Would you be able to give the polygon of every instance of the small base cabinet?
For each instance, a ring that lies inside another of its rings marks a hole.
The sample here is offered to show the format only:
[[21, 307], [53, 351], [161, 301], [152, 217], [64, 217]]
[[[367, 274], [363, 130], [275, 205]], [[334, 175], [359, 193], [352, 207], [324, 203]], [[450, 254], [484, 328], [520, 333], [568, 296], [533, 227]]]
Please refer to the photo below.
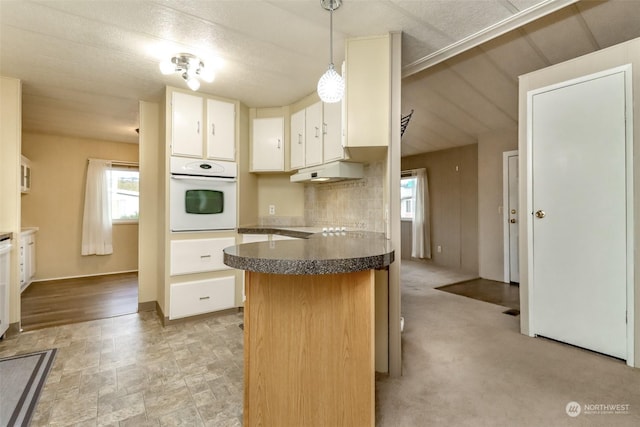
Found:
[[374, 269], [351, 273], [318, 275], [286, 275], [250, 272], [245, 272], [247, 298], [244, 319], [244, 369], [245, 391], [243, 418], [245, 426], [345, 426], [375, 426], [374, 319]]
[[[170, 275], [177, 278], [170, 286], [169, 320], [208, 313], [236, 307], [236, 273], [223, 263], [223, 248], [235, 245], [235, 237], [226, 238], [190, 239], [173, 240], [170, 243]], [[217, 277], [204, 278], [201, 273], [213, 274]], [[188, 280], [192, 278], [196, 280]]]
[[212, 312], [235, 307], [235, 276], [228, 277], [209, 279], [179, 283], [175, 283], [171, 285], [170, 299], [170, 320]]

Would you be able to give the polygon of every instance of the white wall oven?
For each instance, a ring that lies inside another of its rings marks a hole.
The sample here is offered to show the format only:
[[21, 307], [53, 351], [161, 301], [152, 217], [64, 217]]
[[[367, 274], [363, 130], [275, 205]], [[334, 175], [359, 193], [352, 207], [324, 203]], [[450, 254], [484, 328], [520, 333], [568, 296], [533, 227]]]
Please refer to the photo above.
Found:
[[236, 229], [236, 206], [237, 166], [236, 162], [218, 161], [209, 161], [185, 158], [171, 157], [170, 200], [170, 225], [171, 231], [203, 231]]

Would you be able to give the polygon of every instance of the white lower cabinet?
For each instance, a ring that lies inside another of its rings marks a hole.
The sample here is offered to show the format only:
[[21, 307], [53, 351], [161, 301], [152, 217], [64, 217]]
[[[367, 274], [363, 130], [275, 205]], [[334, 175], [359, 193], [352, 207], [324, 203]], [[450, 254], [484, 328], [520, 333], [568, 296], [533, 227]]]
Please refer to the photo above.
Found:
[[177, 240], [172, 240], [170, 250], [170, 276], [211, 271], [226, 270], [231, 268], [224, 264], [223, 259], [223, 249], [227, 247], [235, 245], [235, 238], [232, 237], [228, 238], [195, 239]]
[[216, 278], [178, 283], [171, 284], [170, 289], [170, 310], [169, 319], [174, 319], [202, 314], [235, 307], [235, 276]]
[[36, 235], [31, 231], [21, 233], [20, 244], [20, 292], [24, 291], [32, 282], [36, 272]]

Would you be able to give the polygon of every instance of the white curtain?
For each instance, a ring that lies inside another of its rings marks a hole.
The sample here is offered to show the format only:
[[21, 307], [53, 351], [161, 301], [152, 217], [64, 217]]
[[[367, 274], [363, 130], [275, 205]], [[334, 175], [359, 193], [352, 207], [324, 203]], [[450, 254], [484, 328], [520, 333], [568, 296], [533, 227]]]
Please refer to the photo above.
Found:
[[112, 239], [111, 200], [108, 179], [108, 172], [111, 166], [111, 162], [107, 160], [93, 159], [89, 159], [85, 193], [83, 222], [82, 235], [82, 255], [107, 255], [113, 253]]
[[412, 224], [412, 257], [431, 259], [430, 223], [429, 218], [429, 197], [428, 184], [426, 170], [423, 168], [415, 171], [416, 181], [414, 205], [414, 216]]

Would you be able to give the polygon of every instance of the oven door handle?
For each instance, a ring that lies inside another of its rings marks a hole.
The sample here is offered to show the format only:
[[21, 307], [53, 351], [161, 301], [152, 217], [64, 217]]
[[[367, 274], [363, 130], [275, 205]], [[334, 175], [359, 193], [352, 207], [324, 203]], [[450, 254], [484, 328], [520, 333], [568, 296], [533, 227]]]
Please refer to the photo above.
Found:
[[175, 175], [171, 175], [171, 179], [180, 180], [196, 181], [215, 182], [222, 182], [233, 183], [237, 181], [235, 178], [208, 177], [204, 176], [195, 176]]

